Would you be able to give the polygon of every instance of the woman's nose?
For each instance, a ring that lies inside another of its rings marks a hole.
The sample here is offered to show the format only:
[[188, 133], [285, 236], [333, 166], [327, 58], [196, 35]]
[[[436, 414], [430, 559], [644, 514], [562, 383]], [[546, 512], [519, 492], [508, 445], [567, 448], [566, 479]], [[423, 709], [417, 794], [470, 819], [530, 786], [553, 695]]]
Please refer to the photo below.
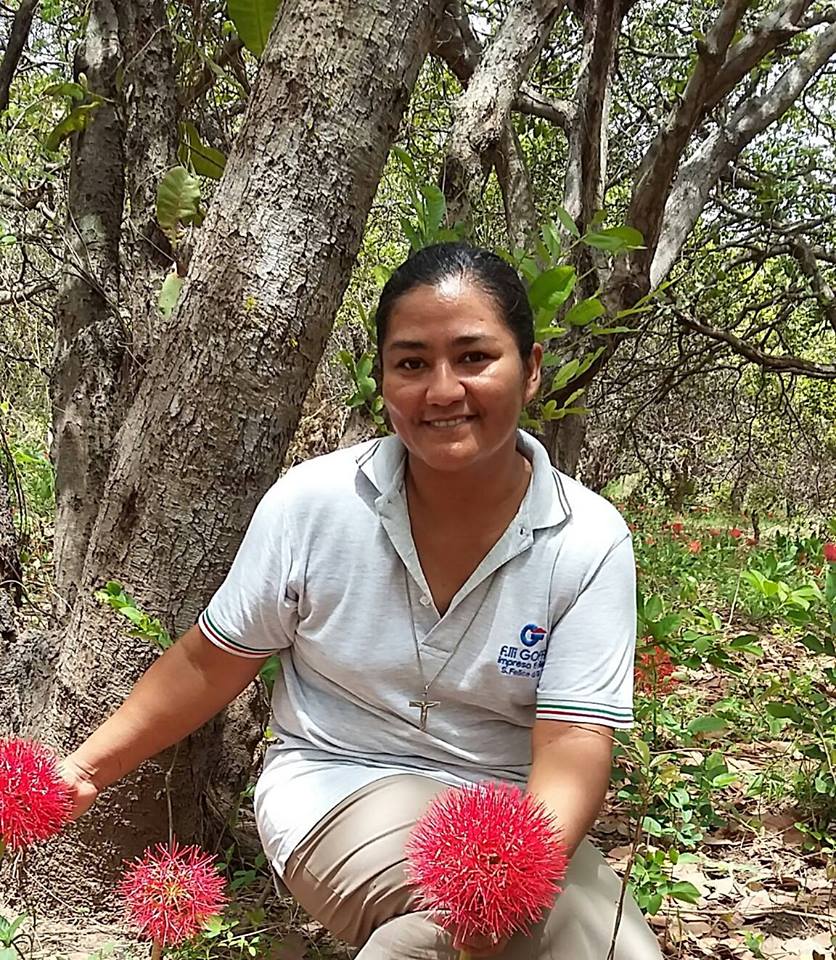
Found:
[[441, 406], [447, 406], [462, 399], [466, 393], [462, 382], [448, 363], [440, 363], [431, 368], [426, 395], [426, 401], [430, 404]]

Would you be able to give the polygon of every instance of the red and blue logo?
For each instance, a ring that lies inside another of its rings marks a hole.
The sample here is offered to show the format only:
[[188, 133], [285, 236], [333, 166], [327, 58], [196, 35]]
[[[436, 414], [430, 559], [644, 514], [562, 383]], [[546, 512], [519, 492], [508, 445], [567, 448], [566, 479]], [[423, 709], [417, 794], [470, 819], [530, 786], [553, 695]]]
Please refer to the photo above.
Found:
[[527, 624], [522, 629], [520, 633], [520, 640], [523, 645], [527, 647], [533, 647], [546, 637], [546, 630], [535, 624]]

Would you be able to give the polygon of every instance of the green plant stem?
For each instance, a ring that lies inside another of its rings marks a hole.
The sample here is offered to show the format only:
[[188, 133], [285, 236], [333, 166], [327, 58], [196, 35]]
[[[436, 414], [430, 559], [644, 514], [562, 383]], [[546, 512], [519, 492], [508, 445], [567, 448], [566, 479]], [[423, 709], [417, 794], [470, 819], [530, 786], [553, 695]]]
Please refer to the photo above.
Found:
[[6, 846], [5, 840], [0, 836], [0, 859], [1, 861], [5, 852]]
[[471, 960], [470, 954], [465, 950], [460, 950], [458, 960]]

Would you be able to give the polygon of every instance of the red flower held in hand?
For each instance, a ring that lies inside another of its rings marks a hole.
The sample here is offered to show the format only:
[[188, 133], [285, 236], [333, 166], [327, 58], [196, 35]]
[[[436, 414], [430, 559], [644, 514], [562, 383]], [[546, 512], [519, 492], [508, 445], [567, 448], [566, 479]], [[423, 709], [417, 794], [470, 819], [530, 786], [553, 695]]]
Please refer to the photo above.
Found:
[[0, 739], [0, 854], [4, 845], [13, 850], [23, 849], [31, 843], [44, 840], [59, 832], [69, 819], [71, 804], [69, 787], [59, 775], [56, 756], [47, 748], [41, 744], [20, 739]]
[[823, 543], [823, 553], [825, 561], [829, 563], [836, 563], [836, 543], [832, 542]]
[[146, 936], [162, 946], [176, 945], [194, 936], [209, 918], [221, 912], [226, 901], [224, 892], [225, 881], [215, 868], [215, 858], [196, 846], [179, 847], [175, 840], [171, 845], [158, 844], [154, 850], [148, 849], [141, 858], [129, 864], [120, 886], [129, 920]]
[[409, 879], [419, 888], [425, 908], [433, 911], [437, 922], [466, 942], [477, 936], [501, 941], [519, 930], [526, 931], [552, 903], [569, 864], [558, 827], [539, 801], [513, 786], [490, 783], [448, 791], [436, 799], [416, 825], [406, 846]]

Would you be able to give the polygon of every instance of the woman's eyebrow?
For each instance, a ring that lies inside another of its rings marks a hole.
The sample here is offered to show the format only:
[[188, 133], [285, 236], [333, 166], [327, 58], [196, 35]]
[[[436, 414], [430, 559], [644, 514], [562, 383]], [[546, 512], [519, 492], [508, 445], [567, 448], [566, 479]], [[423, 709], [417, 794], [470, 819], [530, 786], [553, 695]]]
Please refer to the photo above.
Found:
[[[471, 345], [478, 342], [490, 342], [496, 340], [491, 334], [469, 334], [456, 337], [452, 342], [453, 346], [457, 347]], [[387, 349], [416, 350], [427, 349], [428, 345], [425, 341], [400, 339], [393, 341], [388, 345]]]

